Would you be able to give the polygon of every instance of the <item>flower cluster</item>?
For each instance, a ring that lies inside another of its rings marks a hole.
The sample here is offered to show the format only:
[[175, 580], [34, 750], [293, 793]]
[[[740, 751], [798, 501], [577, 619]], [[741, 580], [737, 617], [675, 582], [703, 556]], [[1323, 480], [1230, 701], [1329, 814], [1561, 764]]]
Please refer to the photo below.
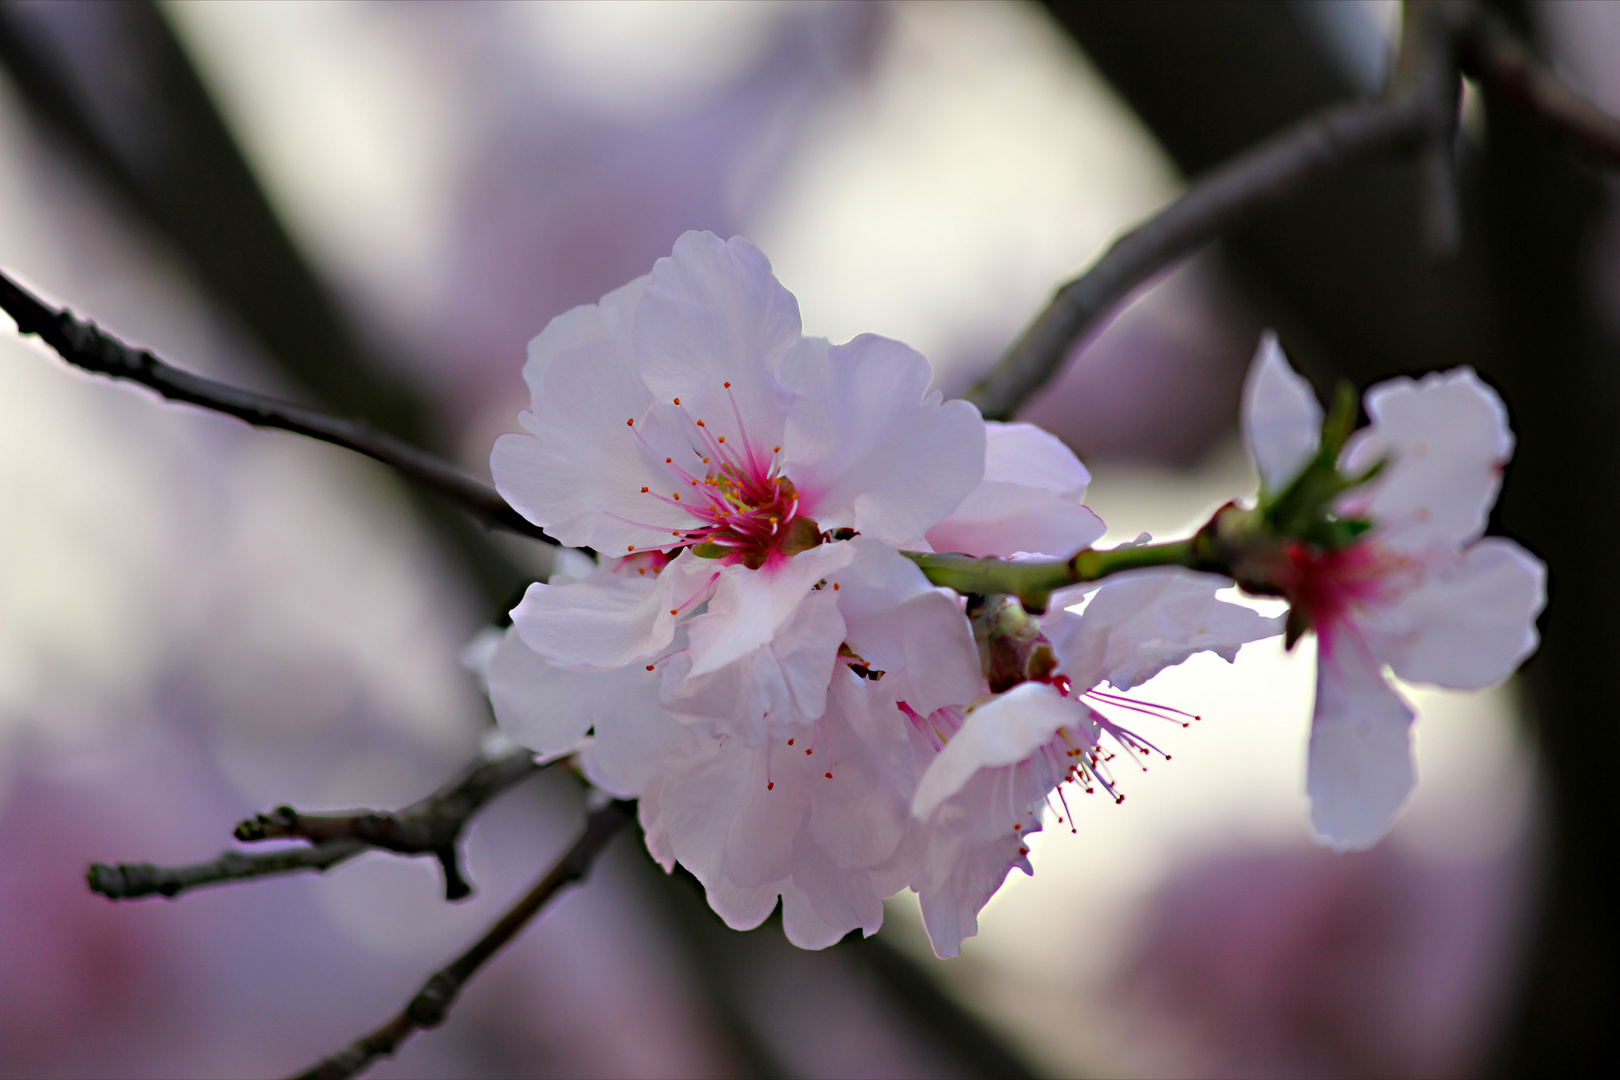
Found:
[[[1405, 705], [1382, 673], [1464, 688], [1500, 680], [1532, 650], [1544, 589], [1542, 565], [1509, 541], [1479, 539], [1511, 444], [1500, 401], [1468, 371], [1382, 384], [1366, 397], [1371, 426], [1352, 435], [1353, 397], [1327, 417], [1269, 337], [1245, 388], [1244, 427], [1263, 482], [1254, 507], [1226, 506], [1190, 541], [1092, 551], [1105, 527], [1082, 502], [1090, 475], [1062, 442], [1027, 424], [986, 423], [972, 405], [931, 394], [928, 362], [901, 343], [865, 334], [842, 346], [802, 335], [796, 303], [751, 243], [688, 232], [648, 276], [554, 320], [529, 348], [526, 432], [499, 439], [491, 463], [499, 492], [528, 519], [594, 558], [529, 589], [486, 665], [490, 696], [503, 731], [541, 755], [572, 755], [594, 785], [637, 802], [648, 849], [668, 870], [681, 863], [704, 884], [711, 906], [734, 928], [758, 926], [780, 903], [787, 937], [811, 949], [881, 925], [884, 897], [913, 888], [937, 953], [953, 956], [1012, 867], [1031, 872], [1028, 843], [1053, 799], [1061, 821], [1067, 785], [1121, 799], [1107, 762], [1158, 751], [1119, 718], [1183, 715], [1122, 696], [1161, 670], [1206, 650], [1232, 660], [1245, 642], [1315, 631], [1321, 663], [1309, 769], [1315, 828], [1337, 846], [1366, 846], [1386, 831], [1412, 783]], [[1232, 582], [1291, 602], [1286, 622], [1216, 598]]]
[[867, 334], [841, 346], [802, 335], [795, 301], [748, 242], [688, 232], [648, 276], [553, 321], [529, 348], [527, 434], [502, 436], [491, 461], [502, 496], [561, 541], [600, 553], [584, 574], [530, 587], [488, 667], [491, 698], [504, 731], [543, 755], [574, 753], [593, 784], [637, 800], [649, 850], [669, 869], [678, 861], [704, 883], [712, 907], [734, 927], [756, 926], [781, 903], [787, 936], [812, 948], [881, 924], [883, 897], [915, 888], [937, 952], [953, 955], [1012, 866], [1029, 870], [1026, 836], [1040, 828], [1045, 800], [1066, 781], [1113, 791], [1101, 742], [1107, 737], [1134, 754], [1150, 747], [1106, 716], [1120, 691], [1203, 648], [1227, 654], [1277, 627], [1248, 609], [1215, 600], [1224, 579], [1169, 570], [1129, 575], [1095, 588], [1083, 615], [1063, 611], [1064, 595], [1039, 619], [1002, 597], [966, 599], [932, 585], [905, 551], [1066, 558], [1097, 541], [1104, 525], [1082, 502], [1089, 474], [1061, 442], [1028, 424], [986, 424], [971, 405], [931, 394], [928, 362], [902, 344]]

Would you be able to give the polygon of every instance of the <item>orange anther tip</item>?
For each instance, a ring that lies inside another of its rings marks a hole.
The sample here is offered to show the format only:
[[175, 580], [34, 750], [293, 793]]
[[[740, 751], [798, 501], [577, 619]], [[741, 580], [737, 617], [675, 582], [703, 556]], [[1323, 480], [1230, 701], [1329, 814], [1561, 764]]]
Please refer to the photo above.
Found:
[[655, 669], [655, 665], [651, 664], [649, 664], [644, 666], [647, 671], [652, 671]]
[[626, 550], [633, 552], [635, 549], [635, 545], [628, 545]]
[[773, 453], [776, 452], [780, 452], [781, 448], [779, 445], [773, 448]]
[[768, 782], [767, 787], [768, 791], [774, 789], [774, 782]]
[[731, 382], [727, 381], [722, 385], [728, 389], [732, 386]]
[[673, 399], [673, 404], [680, 405], [680, 400], [678, 396]]
[[678, 609], [670, 609], [670, 614], [673, 616], [678, 613]]
[[720, 436], [717, 441], [720, 443], [724, 443], [725, 442], [725, 438], [724, 436]]
[[830, 771], [824, 774], [826, 779], [832, 779], [833, 775]]
[[791, 746], [794, 745], [795, 739], [791, 738], [787, 740], [787, 745]]
[[807, 748], [805, 752], [807, 755], [811, 755], [813, 752], [813, 748]]
[[700, 427], [706, 426], [705, 422], [701, 419], [696, 421], [696, 425]]
[[631, 419], [627, 419], [627, 426], [633, 426], [634, 422], [633, 418], [629, 418]]
[[649, 492], [649, 488], [646, 486], [642, 486], [639, 490], [643, 493]]
[[672, 458], [668, 457], [666, 457], [666, 463], [672, 463]]
[[841, 587], [839, 583], [834, 583], [833, 587], [835, 591], [838, 591]]

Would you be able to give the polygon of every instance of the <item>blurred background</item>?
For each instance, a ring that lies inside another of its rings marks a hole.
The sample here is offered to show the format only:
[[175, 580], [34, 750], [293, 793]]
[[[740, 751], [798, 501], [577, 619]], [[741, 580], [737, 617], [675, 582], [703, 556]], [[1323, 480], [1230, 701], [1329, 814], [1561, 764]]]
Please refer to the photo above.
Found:
[[[1311, 845], [1302, 782], [1313, 664], [1271, 642], [1166, 672], [1140, 695], [1203, 715], [1191, 728], [1148, 731], [1175, 759], [1125, 777], [1126, 803], [1089, 799], [1034, 843], [1035, 876], [1008, 881], [958, 960], [936, 961], [904, 896], [877, 937], [804, 954], [771, 923], [747, 935], [725, 930], [685, 876], [664, 877], [629, 835], [475, 983], [442, 1029], [417, 1038], [376, 1076], [1465, 1076], [1564, 1071], [1612, 1058], [1615, 895], [1599, 871], [1614, 843], [1616, 571], [1620, 248], [1613, 187], [1504, 105], [1470, 89], [1459, 143], [1466, 219], [1462, 251], [1438, 262], [1421, 250], [1414, 170], [1399, 162], [1358, 167], [1162, 277], [1076, 352], [1062, 377], [1023, 413], [1067, 439], [1095, 472], [1091, 501], [1117, 538], [1176, 534], [1254, 484], [1235, 439], [1238, 386], [1260, 328], [1271, 324], [1319, 385], [1471, 363], [1504, 391], [1521, 441], [1495, 525], [1550, 561], [1554, 594], [1542, 651], [1516, 682], [1478, 695], [1417, 691], [1419, 789], [1390, 838], [1373, 851], [1339, 857]], [[1174, 3], [50, 3], [0, 2], [0, 264], [34, 288], [179, 365], [370, 420], [486, 475], [489, 445], [525, 405], [523, 346], [553, 316], [645, 272], [687, 228], [750, 236], [769, 255], [814, 335], [886, 334], [924, 351], [947, 394], [971, 383], [1065, 279], [1204, 170], [1316, 107], [1379, 90], [1398, 35], [1399, 5], [1382, 0]], [[234, 821], [282, 801], [308, 809], [403, 805], [435, 787], [477, 748], [490, 718], [457, 653], [546, 563], [530, 546], [480, 531], [345, 452], [197, 412], [74, 372], [8, 331], [0, 336], [0, 1075], [15, 1076], [258, 1076], [300, 1069], [386, 1018], [560, 851], [582, 818], [579, 788], [549, 773], [497, 802], [470, 832], [471, 901], [447, 905], [432, 864], [373, 854], [332, 873], [112, 906], [84, 889], [88, 861], [199, 861], [224, 848]], [[1620, 3], [1497, 4], [1580, 91], [1620, 112]]]

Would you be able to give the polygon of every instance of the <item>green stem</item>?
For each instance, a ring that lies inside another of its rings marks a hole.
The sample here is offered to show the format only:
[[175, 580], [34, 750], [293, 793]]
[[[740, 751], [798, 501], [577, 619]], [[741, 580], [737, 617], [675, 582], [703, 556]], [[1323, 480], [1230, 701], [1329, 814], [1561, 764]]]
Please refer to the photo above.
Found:
[[1212, 569], [1196, 552], [1194, 538], [1171, 542], [1104, 550], [1086, 549], [1068, 560], [1014, 562], [994, 557], [973, 557], [961, 554], [905, 552], [934, 584], [965, 594], [1005, 594], [1017, 597], [1028, 612], [1039, 613], [1045, 611], [1052, 591], [1061, 587], [1098, 580], [1123, 571], [1159, 566], [1179, 566], [1197, 569]]

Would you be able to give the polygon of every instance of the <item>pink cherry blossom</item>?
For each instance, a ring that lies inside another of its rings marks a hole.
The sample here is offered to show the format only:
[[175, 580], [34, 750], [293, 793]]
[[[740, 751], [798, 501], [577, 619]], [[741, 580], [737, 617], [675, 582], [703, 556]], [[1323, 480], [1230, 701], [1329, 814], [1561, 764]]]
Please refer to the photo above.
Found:
[[1159, 751], [1114, 716], [1141, 713], [1184, 723], [1186, 714], [1114, 693], [1128, 689], [1200, 651], [1213, 651], [1231, 662], [1242, 644], [1278, 633], [1279, 623], [1248, 608], [1218, 600], [1214, 594], [1228, 583], [1216, 576], [1166, 569], [1128, 572], [1098, 587], [1079, 616], [1060, 607], [1080, 590], [1054, 597], [1054, 612], [1042, 620], [1042, 632], [1058, 656], [1056, 671], [1047, 681], [1032, 680], [971, 704], [924, 713], [902, 706], [921, 742], [932, 745], [911, 802], [923, 848], [914, 882], [931, 939], [939, 956], [957, 955], [962, 939], [976, 932], [977, 914], [1015, 866], [1031, 874], [1026, 837], [1040, 829], [1048, 800], [1070, 782], [1087, 794], [1099, 788], [1122, 800], [1110, 772], [1104, 736], [1129, 759]]
[[[528, 647], [560, 666], [597, 671], [662, 661], [682, 630], [681, 679], [696, 682], [748, 657], [779, 669], [760, 694], [814, 716], [840, 640], [836, 614], [823, 603], [820, 621], [801, 611], [815, 588], [856, 556], [845, 531], [888, 545], [916, 543], [980, 482], [984, 471], [984, 425], [973, 406], [929, 392], [931, 372], [923, 357], [899, 343], [866, 334], [840, 347], [801, 334], [796, 301], [773, 277], [766, 259], [746, 240], [686, 233], [648, 276], [558, 318], [531, 344], [525, 371], [534, 406], [520, 417], [528, 432], [499, 438], [491, 461], [497, 487], [514, 507], [567, 544], [593, 547], [607, 555], [668, 561], [561, 585], [535, 584], [512, 616]], [[791, 631], [795, 648], [758, 651]]]
[[[1409, 729], [1414, 713], [1384, 675], [1386, 667], [1403, 680], [1460, 689], [1484, 688], [1508, 676], [1537, 646], [1536, 617], [1545, 603], [1545, 565], [1505, 538], [1480, 538], [1514, 444], [1501, 399], [1469, 369], [1389, 380], [1368, 390], [1364, 403], [1371, 424], [1351, 437], [1340, 459], [1342, 471], [1357, 476], [1382, 459], [1387, 464], [1371, 483], [1346, 493], [1336, 508], [1342, 516], [1370, 521], [1372, 529], [1348, 547], [1325, 552], [1300, 544], [1289, 544], [1276, 581], [1316, 632], [1319, 675], [1307, 771], [1313, 824], [1320, 837], [1340, 848], [1367, 848], [1385, 835], [1414, 783]], [[1318, 451], [1322, 414], [1307, 383], [1291, 370], [1273, 335], [1264, 338], [1245, 385], [1243, 405], [1245, 435], [1267, 492], [1281, 492]]]

